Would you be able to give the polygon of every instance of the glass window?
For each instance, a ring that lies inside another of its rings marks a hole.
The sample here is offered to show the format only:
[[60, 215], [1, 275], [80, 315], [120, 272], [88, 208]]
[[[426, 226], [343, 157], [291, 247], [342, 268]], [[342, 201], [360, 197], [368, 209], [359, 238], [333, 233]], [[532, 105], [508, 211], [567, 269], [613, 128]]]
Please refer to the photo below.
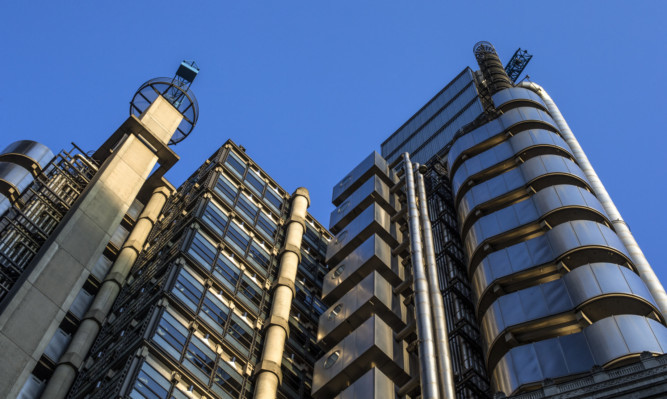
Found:
[[230, 166], [231, 171], [240, 177], [242, 177], [245, 171], [246, 165], [237, 155], [230, 151], [227, 157], [226, 162], [227, 165]]
[[213, 264], [216, 257], [217, 249], [213, 241], [201, 232], [197, 230], [190, 246], [188, 253], [191, 255], [203, 266], [207, 269], [210, 269]]
[[282, 205], [282, 199], [275, 193], [271, 190], [267, 190], [265, 194], [265, 199], [268, 204], [275, 210], [279, 213]]
[[240, 317], [236, 314], [232, 314], [228, 335], [232, 344], [243, 353], [248, 354], [251, 344], [253, 336], [253, 331], [249, 325]]
[[243, 275], [241, 281], [239, 289], [240, 298], [245, 303], [249, 305], [253, 308], [257, 309], [261, 302], [262, 296], [262, 291], [258, 284], [252, 279], [246, 275]]
[[173, 290], [172, 291], [175, 295], [178, 298], [191, 309], [196, 312], [200, 299], [203, 293], [203, 285], [184, 268], [180, 272], [178, 276]]
[[203, 319], [207, 321], [214, 328], [220, 327], [220, 329], [215, 331], [222, 332], [229, 313], [229, 309], [215, 294], [208, 290], [202, 304], [200, 313]]
[[256, 226], [258, 227], [258, 231], [268, 238], [273, 242], [276, 234], [277, 229], [277, 225], [269, 216], [262, 212], [260, 212], [257, 222]]
[[185, 367], [192, 371], [194, 375], [207, 385], [214, 367], [216, 356], [214, 351], [209, 348], [207, 344], [203, 342], [200, 338], [193, 336], [187, 349], [183, 363]]
[[168, 312], [165, 311], [159, 323], [155, 334], [152, 340], [177, 360], [179, 360], [187, 338], [188, 332], [187, 328], [172, 315]]
[[270, 256], [268, 252], [261, 246], [257, 242], [253, 241], [250, 246], [248, 260], [256, 266], [261, 274], [265, 275], [270, 265]]
[[260, 209], [243, 193], [238, 200], [236, 209], [252, 223], [253, 223]]
[[225, 176], [221, 174], [218, 179], [215, 186], [214, 191], [220, 195], [231, 205], [233, 204], [235, 199], [238, 192], [238, 188]]
[[246, 176], [246, 181], [250, 189], [260, 196], [264, 189], [265, 183], [258, 174], [254, 170], [250, 169]]
[[237, 249], [241, 254], [245, 254], [250, 238], [248, 234], [239, 226], [236, 223], [232, 222], [229, 226], [226, 237], [225, 236], [225, 241]]
[[228, 217], [226, 213], [214, 202], [212, 201], [208, 203], [203, 215], [203, 220], [206, 221], [209, 226], [222, 237], [226, 226], [228, 221]]
[[239, 279], [241, 273], [240, 270], [233, 261], [221, 253], [217, 259], [213, 273], [216, 278], [232, 292], [235, 292], [236, 285]]
[[225, 361], [219, 361], [214, 377], [214, 383], [212, 387], [214, 391], [223, 397], [235, 398], [239, 397], [242, 386], [243, 377], [231, 366]]
[[133, 398], [140, 398], [159, 399], [166, 398], [171, 384], [168, 379], [163, 376], [149, 364], [144, 362], [140, 370], [133, 389], [130, 395]]

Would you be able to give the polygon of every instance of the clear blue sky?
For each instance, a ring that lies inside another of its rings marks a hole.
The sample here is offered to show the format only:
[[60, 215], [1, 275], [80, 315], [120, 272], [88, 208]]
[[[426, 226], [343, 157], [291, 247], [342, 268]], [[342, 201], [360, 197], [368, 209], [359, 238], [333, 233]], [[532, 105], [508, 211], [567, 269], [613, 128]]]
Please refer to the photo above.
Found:
[[0, 35], [2, 39], [1, 146], [18, 139], [36, 139], [56, 151], [69, 146], [70, 140], [87, 150], [95, 149], [128, 115], [128, 102], [141, 83], [156, 76], [172, 76], [181, 59], [194, 59], [203, 68], [193, 87], [200, 104], [200, 121], [190, 138], [173, 148], [182, 159], [167, 176], [177, 186], [228, 137], [247, 148], [248, 154], [290, 192], [300, 185], [311, 191], [311, 213], [327, 226], [332, 186], [466, 66], [476, 67], [471, 48], [479, 39], [493, 42], [504, 63], [519, 46], [535, 54], [526, 72], [553, 96], [663, 283], [667, 283], [663, 234], [667, 221], [665, 210], [667, 166], [665, 116], [667, 85], [667, 23], [667, 2], [649, 1], [526, 2], [290, 1], [218, 1], [4, 2], [0, 6]]

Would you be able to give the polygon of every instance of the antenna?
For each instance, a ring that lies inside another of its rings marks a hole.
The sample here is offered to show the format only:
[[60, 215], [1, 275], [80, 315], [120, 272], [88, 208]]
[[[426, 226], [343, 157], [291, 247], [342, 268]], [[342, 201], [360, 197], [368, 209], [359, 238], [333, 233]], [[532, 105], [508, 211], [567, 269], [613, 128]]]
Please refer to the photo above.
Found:
[[182, 141], [190, 134], [197, 122], [199, 111], [197, 101], [190, 87], [200, 70], [194, 61], [182, 61], [173, 78], [163, 77], [152, 79], [146, 82], [138, 89], [130, 103], [130, 114], [139, 117], [160, 95], [164, 98], [178, 110], [183, 116], [183, 120], [170, 140], [169, 145], [174, 145]]

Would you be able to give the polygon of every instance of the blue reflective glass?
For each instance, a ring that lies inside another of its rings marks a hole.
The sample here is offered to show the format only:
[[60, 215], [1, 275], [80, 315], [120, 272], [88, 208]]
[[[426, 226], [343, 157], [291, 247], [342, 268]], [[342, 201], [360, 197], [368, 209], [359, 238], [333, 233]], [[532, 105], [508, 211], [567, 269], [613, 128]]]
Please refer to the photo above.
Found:
[[248, 234], [243, 231], [239, 226], [234, 223], [230, 223], [227, 232], [225, 239], [226, 242], [238, 250], [241, 254], [245, 254], [245, 252], [248, 246], [250, 238]]
[[224, 235], [224, 230], [227, 224], [228, 220], [228, 216], [213, 202], [209, 202], [205, 210], [202, 219], [220, 236]]
[[171, 385], [169, 381], [152, 367], [148, 363], [144, 363], [137, 377], [131, 397], [154, 399], [159, 399], [166, 398], [169, 389]]
[[225, 305], [214, 295], [209, 291], [204, 298], [201, 308], [202, 317], [210, 323], [212, 327], [216, 328], [219, 327], [218, 332], [222, 333], [226, 321], [229, 313], [229, 308]]
[[172, 291], [175, 295], [178, 298], [192, 310], [196, 311], [199, 301], [203, 293], [203, 285], [193, 277], [184, 269], [182, 269], [177, 278], [177, 280]]
[[234, 292], [241, 273], [240, 270], [232, 261], [222, 254], [220, 254], [216, 261], [215, 267], [213, 271], [214, 276], [224, 285], [232, 292]]
[[179, 360], [187, 338], [188, 330], [176, 319], [167, 312], [165, 312], [162, 317], [159, 323], [155, 334], [152, 340], [177, 360]]
[[216, 256], [217, 249], [214, 243], [200, 232], [198, 231], [195, 235], [190, 245], [188, 252], [191, 255], [203, 266], [209, 270]]
[[238, 192], [238, 188], [226, 177], [224, 175], [220, 175], [216, 183], [214, 190], [216, 192], [220, 195], [231, 205], [233, 204], [235, 199]]

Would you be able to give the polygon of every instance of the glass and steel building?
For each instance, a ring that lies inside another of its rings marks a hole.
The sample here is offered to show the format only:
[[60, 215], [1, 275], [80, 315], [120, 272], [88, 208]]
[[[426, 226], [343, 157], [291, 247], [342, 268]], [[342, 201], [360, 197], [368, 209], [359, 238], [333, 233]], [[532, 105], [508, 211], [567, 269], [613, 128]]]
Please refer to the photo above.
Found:
[[[516, 84], [509, 79], [492, 45], [482, 41], [474, 47], [480, 70], [465, 69], [381, 145], [382, 155], [374, 153], [334, 186], [330, 227], [335, 236], [329, 245], [323, 300], [329, 307], [321, 318], [318, 337], [326, 351], [315, 367], [313, 396], [317, 398], [389, 397], [470, 398], [519, 395], [523, 398], [561, 397], [588, 397], [591, 393], [621, 395], [642, 391], [637, 397], [651, 397], [666, 388], [649, 377], [660, 371], [664, 379], [667, 347], [667, 296], [554, 102], [543, 88], [529, 81]], [[592, 382], [601, 384], [576, 394], [576, 390]], [[616, 383], [614, 378], [634, 374]]]
[[[188, 398], [197, 397], [252, 398], [254, 390], [253, 382], [262, 353], [267, 321], [270, 317], [273, 290], [278, 278], [278, 259], [285, 236], [285, 224], [290, 206], [290, 196], [233, 143], [229, 141], [217, 151], [170, 197], [164, 207], [161, 218], [149, 235], [146, 251], [142, 252], [91, 351], [88, 359], [70, 393], [71, 398], [97, 398], [122, 396], [154, 398], [160, 397]], [[315, 325], [324, 308], [319, 299], [324, 272], [323, 259], [329, 233], [308, 215], [300, 254], [301, 260], [294, 285], [295, 293], [289, 324], [290, 335], [285, 347], [281, 368], [282, 378], [278, 398], [308, 397], [312, 376], [312, 365], [321, 351], [316, 345]]]

